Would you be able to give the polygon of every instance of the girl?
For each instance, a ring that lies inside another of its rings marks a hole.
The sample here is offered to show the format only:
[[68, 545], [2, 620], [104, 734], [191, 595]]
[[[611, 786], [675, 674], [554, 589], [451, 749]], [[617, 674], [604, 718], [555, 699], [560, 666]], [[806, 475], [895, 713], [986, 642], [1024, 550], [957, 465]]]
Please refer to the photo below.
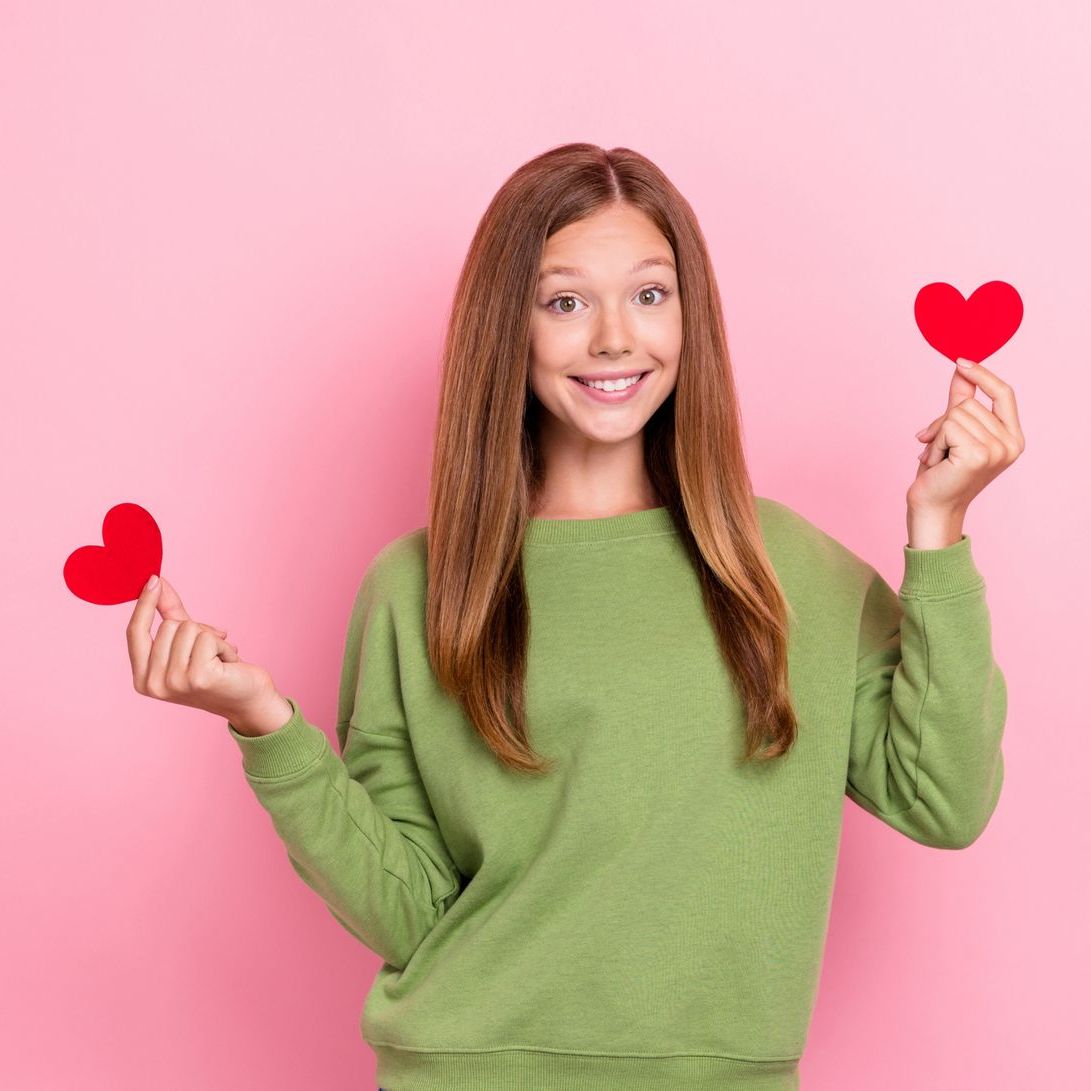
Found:
[[[140, 594], [128, 631], [137, 691], [225, 717], [246, 776], [299, 873], [342, 926], [383, 959], [359, 1022], [386, 1090], [796, 1088], [826, 937], [845, 795], [903, 835], [931, 848], [964, 849], [983, 832], [1001, 793], [1006, 682], [992, 655], [985, 586], [961, 527], [969, 501], [1024, 448], [1012, 389], [978, 364], [955, 372], [947, 410], [920, 433], [927, 446], [908, 492], [904, 579], [897, 594], [872, 566], [782, 503], [752, 494], [718, 291], [702, 234], [690, 205], [657, 167], [632, 150], [579, 143], [555, 148], [523, 165], [503, 184], [477, 229], [458, 283], [445, 348], [428, 524], [393, 539], [366, 567], [349, 617], [338, 703], [337, 749], [260, 667], [241, 660], [223, 632], [191, 620], [166, 580]], [[994, 399], [991, 411], [973, 399], [976, 384]]]

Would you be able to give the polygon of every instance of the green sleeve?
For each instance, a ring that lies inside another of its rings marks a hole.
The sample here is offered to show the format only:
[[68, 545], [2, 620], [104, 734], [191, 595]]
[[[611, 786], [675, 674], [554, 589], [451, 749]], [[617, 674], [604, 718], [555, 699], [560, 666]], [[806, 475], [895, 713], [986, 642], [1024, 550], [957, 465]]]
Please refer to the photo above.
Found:
[[416, 948], [457, 896], [460, 877], [445, 847], [414, 761], [400, 694], [392, 612], [371, 569], [360, 586], [349, 623], [342, 673], [337, 752], [323, 731], [306, 720], [294, 698], [287, 696], [294, 712], [288, 722], [272, 733], [251, 738], [226, 725], [240, 749], [245, 776], [262, 807], [268, 812], [296, 873], [321, 897], [337, 922], [390, 965], [403, 969]]
[[964, 533], [959, 541], [943, 548], [922, 550], [904, 546], [905, 575], [898, 593], [869, 565], [870, 578], [861, 618], [846, 794], [862, 808], [918, 843], [937, 848], [958, 849], [971, 845], [984, 830], [998, 802], [1004, 773], [1001, 746], [1007, 703], [1006, 681], [992, 654], [990, 618], [986, 602], [985, 583], [972, 558], [970, 537]]

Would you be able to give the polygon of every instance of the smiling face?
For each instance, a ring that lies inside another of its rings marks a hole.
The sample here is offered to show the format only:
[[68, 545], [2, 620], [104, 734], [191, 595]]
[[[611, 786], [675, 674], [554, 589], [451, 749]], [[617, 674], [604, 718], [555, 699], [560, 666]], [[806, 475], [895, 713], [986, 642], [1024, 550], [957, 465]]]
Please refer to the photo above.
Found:
[[[675, 255], [670, 244], [650, 218], [630, 205], [619, 205], [570, 224], [548, 238], [543, 251], [531, 327], [530, 384], [548, 414], [545, 427], [597, 444], [615, 444], [638, 435], [675, 386], [682, 341], [682, 315]], [[635, 386], [603, 392], [582, 384], [575, 377], [641, 376]]]

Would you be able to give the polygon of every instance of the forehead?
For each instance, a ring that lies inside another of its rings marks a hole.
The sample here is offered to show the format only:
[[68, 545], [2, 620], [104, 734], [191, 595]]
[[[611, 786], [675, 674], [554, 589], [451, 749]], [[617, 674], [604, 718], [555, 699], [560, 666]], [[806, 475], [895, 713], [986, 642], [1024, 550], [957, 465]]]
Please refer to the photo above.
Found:
[[[626, 271], [625, 275], [633, 275], [646, 269], [655, 267], [675, 269], [673, 260], [665, 254], [654, 254], [637, 261]], [[587, 271], [577, 266], [554, 264], [549, 264], [539, 270], [539, 279], [544, 279], [551, 276], [565, 276], [577, 278], [585, 278], [589, 275]]]

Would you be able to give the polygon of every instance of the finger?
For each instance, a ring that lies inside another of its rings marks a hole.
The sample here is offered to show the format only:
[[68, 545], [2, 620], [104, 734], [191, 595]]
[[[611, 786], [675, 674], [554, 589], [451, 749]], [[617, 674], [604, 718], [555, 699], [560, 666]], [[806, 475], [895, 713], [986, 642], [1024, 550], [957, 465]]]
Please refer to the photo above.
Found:
[[192, 679], [197, 670], [208, 665], [212, 660], [218, 658], [224, 662], [239, 662], [236, 646], [214, 636], [212, 630], [207, 628], [198, 632], [190, 646], [188, 656], [183, 660], [183, 652], [179, 650], [179, 671], [184, 669]]
[[214, 636], [196, 622], [182, 622], [178, 626], [171, 644], [167, 667], [167, 682], [177, 689], [185, 689], [187, 676], [194, 647], [198, 640], [217, 640]]
[[957, 448], [966, 448], [977, 442], [989, 446], [993, 443], [988, 433], [979, 423], [967, 421], [965, 416], [953, 418], [949, 416], [945, 419], [940, 433], [925, 452], [926, 458], [922, 460], [925, 467], [929, 468], [949, 458], [949, 453]]
[[915, 434], [918, 439], [922, 442], [926, 442], [932, 438], [943, 419], [942, 413], [931, 422]]
[[968, 406], [975, 404], [987, 414], [990, 412], [978, 403], [967, 400], [954, 408], [949, 416], [952, 427], [949, 432], [948, 445], [949, 450], [957, 446], [975, 445], [985, 448], [992, 457], [1004, 450], [1003, 441], [990, 430], [974, 413]]
[[[1012, 445], [1013, 439], [996, 415], [975, 399], [969, 399], [952, 409], [953, 414], [966, 413], [982, 430], [975, 433], [981, 441], [991, 445], [999, 443], [1005, 451]], [[962, 420], [973, 433], [974, 429], [969, 427], [970, 420]]]
[[145, 684], [146, 691], [154, 696], [164, 697], [166, 690], [167, 669], [171, 654], [173, 641], [178, 630], [182, 623], [173, 619], [163, 619], [158, 628], [147, 661]]
[[928, 468], [936, 464], [944, 459], [951, 442], [950, 426], [951, 422], [949, 415], [945, 414], [940, 420], [939, 426], [935, 436], [921, 452], [918, 458], [924, 468]]
[[[177, 620], [191, 620], [178, 594], [168, 581], [163, 581], [166, 585], [163, 595], [160, 602], [161, 612], [168, 609], [170, 614], [164, 613], [164, 617], [169, 616]], [[226, 631], [205, 623], [197, 623], [203, 628], [215, 633], [222, 638], [227, 636]], [[170, 606], [166, 605], [164, 600], [170, 599]]]
[[1022, 444], [1023, 438], [1019, 420], [1014, 391], [1011, 386], [981, 364], [968, 361], [970, 367], [958, 369], [967, 379], [981, 388], [993, 400], [992, 411], [1017, 440]]
[[922, 442], [926, 442], [932, 438], [946, 414], [956, 405], [965, 400], [974, 398], [977, 388], [961, 368], [956, 367], [949, 386], [948, 400], [945, 412], [933, 420], [931, 424], [915, 435]]
[[147, 676], [149, 654], [152, 644], [151, 624], [155, 614], [157, 600], [161, 592], [162, 581], [160, 578], [151, 589], [146, 585], [137, 598], [135, 606], [126, 630], [126, 639], [133, 675], [134, 684], [139, 692]]
[[201, 685], [210, 677], [206, 672], [209, 667], [215, 668], [219, 663], [240, 662], [236, 646], [214, 636], [211, 631], [205, 630], [198, 634], [191, 650], [187, 667], [187, 680], [192, 684]]
[[177, 592], [167, 580], [161, 578], [162, 589], [157, 606], [159, 611], [163, 618], [178, 621], [191, 620]]
[[174, 631], [169, 645], [160, 661], [164, 664], [160, 678], [169, 693], [187, 693], [192, 686], [195, 670], [205, 665], [222, 649], [228, 649], [232, 647], [214, 635], [211, 627], [193, 621], [177, 622], [170, 620], [160, 625], [160, 632], [165, 627]]
[[946, 409], [948, 413], [957, 404], [968, 398], [973, 398], [977, 389], [974, 383], [969, 379], [961, 368], [956, 367], [950, 383], [948, 401]]
[[922, 465], [927, 469], [943, 461], [947, 457], [947, 452], [954, 441], [952, 437], [953, 431], [953, 425], [951, 419], [945, 416], [940, 429], [933, 441], [926, 447], [921, 456]]

